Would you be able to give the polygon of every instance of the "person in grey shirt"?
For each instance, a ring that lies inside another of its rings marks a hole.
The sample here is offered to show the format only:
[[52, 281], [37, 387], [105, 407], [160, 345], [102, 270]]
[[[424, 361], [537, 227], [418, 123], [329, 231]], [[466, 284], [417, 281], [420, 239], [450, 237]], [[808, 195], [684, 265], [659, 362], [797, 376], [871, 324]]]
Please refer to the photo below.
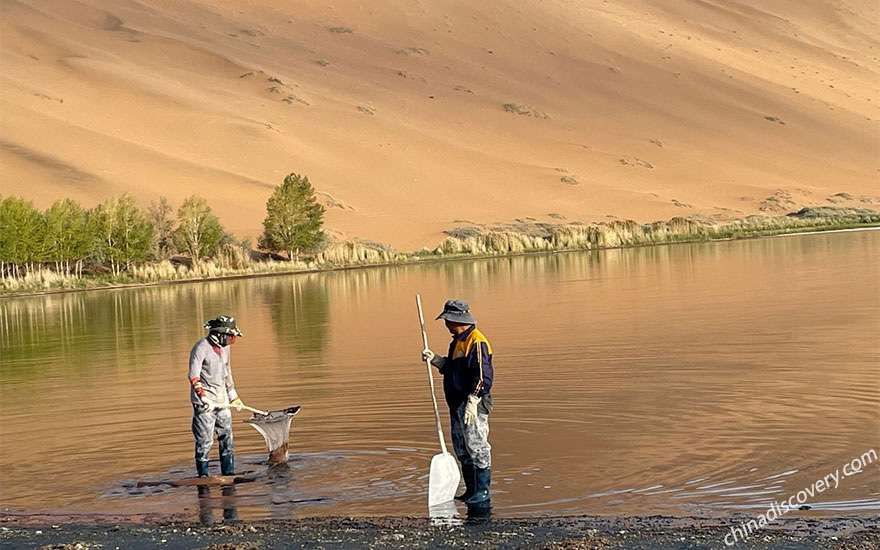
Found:
[[241, 411], [242, 402], [235, 389], [230, 364], [230, 353], [229, 346], [243, 333], [238, 329], [234, 318], [222, 315], [206, 322], [204, 328], [209, 331], [208, 335], [197, 342], [191, 350], [188, 376], [191, 386], [190, 399], [193, 406], [192, 431], [195, 439], [195, 460], [198, 477], [208, 476], [209, 452], [213, 443], [213, 435], [216, 430], [220, 453], [221, 475], [234, 475], [234, 446], [231, 422], [231, 410], [227, 408], [217, 408], [216, 404], [231, 404]]

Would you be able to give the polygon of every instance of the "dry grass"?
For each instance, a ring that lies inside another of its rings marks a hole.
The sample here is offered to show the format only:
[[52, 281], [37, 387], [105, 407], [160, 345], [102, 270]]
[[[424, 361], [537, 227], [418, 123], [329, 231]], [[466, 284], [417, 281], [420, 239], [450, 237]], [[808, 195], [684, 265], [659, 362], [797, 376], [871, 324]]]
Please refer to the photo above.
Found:
[[449, 256], [498, 255], [540, 251], [612, 248], [655, 244], [755, 237], [789, 233], [879, 226], [880, 212], [871, 208], [809, 207], [784, 216], [751, 216], [722, 223], [705, 217], [690, 216], [643, 224], [628, 219], [590, 224], [576, 222], [553, 224], [524, 218], [513, 223], [484, 228], [467, 226], [446, 230], [447, 237], [436, 249], [402, 253], [382, 244], [364, 240], [331, 241], [322, 252], [299, 261], [280, 261], [268, 257], [255, 262], [248, 250], [239, 246], [225, 245], [215, 259], [188, 266], [180, 262], [165, 261], [138, 265], [116, 277], [105, 273], [80, 277], [60, 275], [47, 268], [31, 272], [21, 278], [0, 278], [0, 294], [35, 292], [62, 289], [85, 289], [131, 284], [207, 279], [273, 273], [289, 273], [348, 267], [410, 262]]

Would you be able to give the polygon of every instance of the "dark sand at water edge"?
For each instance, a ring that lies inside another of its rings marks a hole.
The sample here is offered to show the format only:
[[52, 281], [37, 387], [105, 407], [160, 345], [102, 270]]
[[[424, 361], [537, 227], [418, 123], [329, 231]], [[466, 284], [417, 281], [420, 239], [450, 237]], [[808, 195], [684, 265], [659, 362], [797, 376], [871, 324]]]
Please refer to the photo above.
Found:
[[[754, 518], [744, 515], [726, 519], [660, 517], [603, 518], [588, 516], [529, 519], [473, 520], [456, 525], [433, 524], [425, 518], [336, 518], [220, 523], [209, 525], [180, 522], [154, 516], [115, 518], [111, 516], [78, 516], [2, 515], [0, 519], [0, 546], [11, 549], [54, 548], [66, 549], [122, 548], [135, 550], [160, 547], [170, 549], [250, 550], [267, 548], [388, 549], [453, 549], [468, 547], [511, 549], [519, 548], [561, 550], [636, 548], [647, 549], [726, 548], [723, 540], [732, 525]], [[880, 547], [880, 517], [842, 517], [829, 519], [786, 519], [765, 528], [745, 542], [739, 542], [730, 548], [767, 549], [872, 549]]]

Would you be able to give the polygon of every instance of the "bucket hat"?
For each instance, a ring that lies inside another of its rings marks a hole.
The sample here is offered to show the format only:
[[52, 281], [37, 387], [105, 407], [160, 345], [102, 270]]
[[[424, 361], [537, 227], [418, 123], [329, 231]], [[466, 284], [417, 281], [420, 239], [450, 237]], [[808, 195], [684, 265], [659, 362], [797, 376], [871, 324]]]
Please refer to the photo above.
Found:
[[241, 331], [237, 327], [235, 319], [233, 317], [221, 315], [206, 322], [204, 328], [210, 332], [215, 332], [233, 335], [239, 337], [243, 336]]
[[445, 303], [443, 311], [435, 320], [443, 319], [462, 324], [476, 324], [476, 319], [469, 313], [469, 306], [467, 302], [460, 300], [449, 300]]

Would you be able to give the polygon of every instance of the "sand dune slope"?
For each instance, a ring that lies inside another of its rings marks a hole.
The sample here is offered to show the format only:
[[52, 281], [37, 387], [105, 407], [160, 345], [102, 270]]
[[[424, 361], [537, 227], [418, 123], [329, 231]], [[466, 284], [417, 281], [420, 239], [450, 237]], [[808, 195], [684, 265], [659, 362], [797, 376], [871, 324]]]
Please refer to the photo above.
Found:
[[175, 206], [194, 192], [207, 198], [228, 228], [240, 236], [258, 236], [270, 190], [290, 171], [309, 175], [328, 207], [327, 226], [349, 235], [381, 241], [408, 250], [439, 242], [442, 230], [464, 223], [508, 222], [518, 218], [595, 221], [615, 217], [649, 221], [689, 213], [728, 218], [763, 212], [776, 214], [805, 204], [845, 203], [880, 206], [880, 40], [878, 3], [856, 0], [825, 2], [704, 0], [493, 2], [389, 0], [367, 3], [129, 0], [2, 0], [0, 16], [0, 193], [31, 197], [42, 208], [61, 196], [75, 198], [90, 206], [111, 195], [129, 191], [144, 205], [164, 194]]

